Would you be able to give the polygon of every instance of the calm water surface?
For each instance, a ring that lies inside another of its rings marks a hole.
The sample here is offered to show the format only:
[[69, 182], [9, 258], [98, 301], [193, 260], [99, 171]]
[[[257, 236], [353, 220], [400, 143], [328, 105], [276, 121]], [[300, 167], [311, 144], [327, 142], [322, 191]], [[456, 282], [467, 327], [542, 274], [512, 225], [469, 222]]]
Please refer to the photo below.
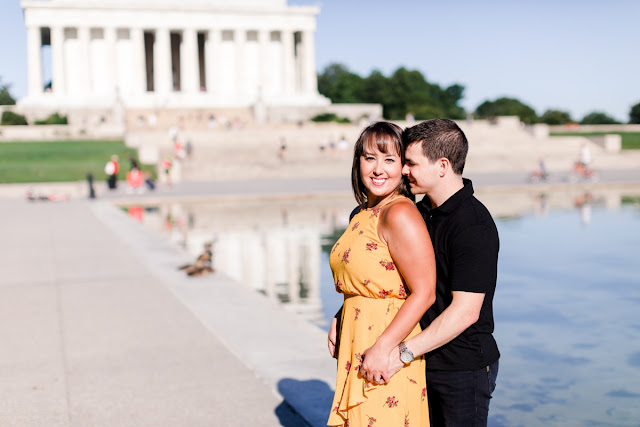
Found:
[[[491, 404], [490, 426], [640, 426], [640, 205], [639, 191], [623, 190], [599, 193], [525, 194], [478, 194], [496, 217], [501, 242], [498, 285], [494, 302], [496, 337], [502, 354], [497, 388]], [[196, 254], [204, 241], [214, 240], [215, 268], [284, 303], [283, 307], [295, 311], [324, 329], [342, 303], [342, 296], [335, 292], [328, 262], [328, 250], [344, 229], [354, 202], [347, 194], [342, 198], [314, 198], [302, 201], [264, 201], [237, 206], [221, 203], [198, 205], [175, 204], [147, 209], [143, 220]]]

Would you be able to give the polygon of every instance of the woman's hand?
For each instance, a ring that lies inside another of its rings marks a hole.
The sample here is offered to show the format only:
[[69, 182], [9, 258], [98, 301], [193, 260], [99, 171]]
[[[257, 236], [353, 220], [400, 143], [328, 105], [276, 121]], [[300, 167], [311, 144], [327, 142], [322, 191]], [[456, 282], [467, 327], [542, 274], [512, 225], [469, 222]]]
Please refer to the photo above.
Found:
[[397, 351], [397, 347], [393, 347], [389, 350], [376, 343], [364, 352], [362, 365], [360, 369], [360, 373], [367, 381], [378, 384], [383, 384], [387, 383], [391, 376], [396, 372], [391, 369], [390, 362], [392, 358], [394, 350]]
[[328, 347], [330, 355], [334, 358], [337, 358], [336, 344], [337, 336], [337, 317], [334, 317], [331, 324], [328, 335]]

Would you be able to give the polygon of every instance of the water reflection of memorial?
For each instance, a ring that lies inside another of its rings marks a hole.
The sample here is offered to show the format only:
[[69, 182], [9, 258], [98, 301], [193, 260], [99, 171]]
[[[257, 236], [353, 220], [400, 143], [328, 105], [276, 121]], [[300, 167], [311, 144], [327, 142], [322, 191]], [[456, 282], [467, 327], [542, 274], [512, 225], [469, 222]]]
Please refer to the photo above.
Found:
[[[342, 298], [332, 295], [332, 289], [325, 289], [321, 299], [320, 287], [332, 287], [332, 283], [328, 269], [328, 262], [321, 253], [328, 251], [347, 225], [349, 214], [356, 204], [350, 194], [335, 196], [323, 196], [288, 198], [274, 198], [203, 201], [181, 201], [169, 202], [146, 208], [142, 217], [139, 206], [132, 206], [130, 214], [186, 249], [195, 259], [208, 241], [213, 244], [213, 266], [217, 272], [227, 275], [243, 285], [260, 292], [290, 310], [303, 314], [306, 319], [324, 327]], [[616, 210], [629, 190], [623, 188], [600, 191], [527, 192], [479, 191], [476, 193], [496, 218], [517, 218], [524, 215], [546, 216], [550, 210], [578, 210], [577, 220], [586, 226], [590, 223], [592, 205]]]
[[299, 313], [312, 322], [319, 324], [325, 323], [320, 295], [320, 282], [321, 254], [323, 242], [338, 228], [344, 228], [355, 203], [350, 195], [329, 198], [312, 197], [294, 200], [266, 199], [249, 201], [183, 202], [173, 202], [159, 205], [147, 211], [143, 222], [166, 235], [171, 240], [183, 247], [196, 258], [206, 242], [213, 242], [213, 266], [217, 272], [224, 274], [240, 283], [264, 294], [271, 299], [282, 303], [288, 309]]

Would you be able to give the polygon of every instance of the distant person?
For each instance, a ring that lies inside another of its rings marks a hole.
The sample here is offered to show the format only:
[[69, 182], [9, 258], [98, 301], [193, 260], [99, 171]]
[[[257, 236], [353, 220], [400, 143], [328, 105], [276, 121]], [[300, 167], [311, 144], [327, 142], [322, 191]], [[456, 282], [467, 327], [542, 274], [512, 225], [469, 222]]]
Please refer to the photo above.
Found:
[[143, 174], [144, 181], [147, 188], [152, 191], [156, 189], [156, 183], [152, 176], [150, 172], [145, 171]]
[[287, 147], [286, 140], [283, 136], [280, 140], [280, 145], [278, 153], [278, 156], [281, 161], [284, 161], [286, 157], [286, 155]]
[[177, 126], [174, 125], [169, 128], [169, 137], [172, 143], [175, 144], [177, 140], [179, 131]]
[[318, 144], [318, 146], [321, 156], [325, 156], [324, 155], [326, 151], [326, 141], [323, 139], [321, 139]]
[[186, 157], [190, 159], [192, 154], [193, 148], [190, 138], [189, 140], [188, 138], [185, 144], [185, 149]]
[[172, 185], [171, 176], [172, 164], [172, 160], [171, 156], [167, 156], [162, 160], [161, 167], [164, 173], [165, 177], [165, 182], [167, 187], [171, 187]]
[[127, 183], [129, 187], [129, 190], [133, 192], [140, 193], [144, 191], [144, 178], [143, 174], [140, 170], [136, 161], [134, 161], [131, 170], [127, 173], [126, 178]]
[[338, 142], [338, 149], [341, 151], [346, 151], [349, 147], [349, 145], [344, 135], [343, 135]]
[[208, 127], [211, 129], [215, 128], [217, 125], [216, 120], [214, 115], [210, 115], [208, 119]]
[[48, 193], [43, 191], [36, 190], [29, 188], [26, 193], [26, 199], [32, 201], [51, 201], [56, 202], [69, 200], [69, 196], [66, 194], [61, 194], [53, 192]]
[[334, 157], [336, 152], [336, 143], [334, 139], [335, 138], [330, 138], [329, 142], [329, 146], [331, 157]]
[[493, 334], [494, 324], [492, 303], [496, 287], [499, 238], [495, 223], [486, 207], [475, 198], [471, 181], [462, 177], [468, 150], [468, 140], [454, 121], [443, 119], [432, 119], [408, 128], [402, 133], [406, 148], [406, 162], [402, 172], [408, 177], [413, 194], [427, 194], [417, 205], [426, 223], [436, 256], [437, 275], [436, 300], [423, 316], [421, 322], [422, 332], [406, 341], [391, 353], [388, 361], [371, 366], [364, 366], [360, 373], [371, 381], [381, 372], [385, 379], [404, 367], [406, 362], [400, 352], [408, 351], [411, 357], [426, 355], [426, 380], [430, 421], [432, 426], [487, 426], [490, 399], [495, 388], [500, 354]]
[[545, 180], [549, 177], [548, 176], [545, 159], [542, 156], [538, 158], [538, 165], [537, 169], [533, 171], [530, 175], [530, 180], [533, 181], [547, 181]]
[[135, 166], [136, 168], [138, 167], [138, 163], [137, 159], [132, 155], [134, 154], [129, 153], [128, 156], [129, 163], [130, 167], [130, 169], [133, 169]]
[[109, 190], [115, 190], [117, 187], [117, 178], [119, 170], [119, 159], [117, 155], [113, 154], [110, 159], [106, 164], [104, 170], [108, 177], [107, 182]]
[[213, 257], [212, 252], [212, 244], [208, 242], [205, 243], [203, 252], [201, 253], [193, 264], [186, 264], [179, 267], [178, 268], [185, 271], [188, 276], [199, 276], [214, 272], [214, 268], [212, 266]]
[[174, 143], [174, 156], [179, 159], [183, 160], [186, 156], [186, 150], [178, 138]]
[[359, 205], [346, 230], [330, 251], [330, 261], [336, 290], [344, 295], [344, 304], [340, 314], [339, 328], [337, 316], [333, 321], [328, 339], [329, 353], [338, 359], [336, 389], [328, 426], [366, 426], [376, 422], [379, 427], [428, 426], [428, 407], [423, 401], [426, 393], [424, 360], [420, 357], [401, 367], [401, 372], [392, 378], [377, 375], [372, 378], [364, 378], [359, 371], [368, 364], [379, 366], [388, 366], [389, 354], [399, 355], [397, 348], [407, 338], [420, 333], [419, 320], [435, 298], [435, 262], [431, 241], [423, 220], [411, 199], [406, 180], [402, 177], [403, 155], [402, 130], [396, 125], [386, 122], [377, 122], [366, 127], [355, 144], [351, 175], [353, 192]]
[[96, 195], [94, 187], [94, 179], [93, 175], [90, 171], [87, 175], [87, 179], [89, 191], [89, 196], [87, 196], [91, 199], [95, 199]]

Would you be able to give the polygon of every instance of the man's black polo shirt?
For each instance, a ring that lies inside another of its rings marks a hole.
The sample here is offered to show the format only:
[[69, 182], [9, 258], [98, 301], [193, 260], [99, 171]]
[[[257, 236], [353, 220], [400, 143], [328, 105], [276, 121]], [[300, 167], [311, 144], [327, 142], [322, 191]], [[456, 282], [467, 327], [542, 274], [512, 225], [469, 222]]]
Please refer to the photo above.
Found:
[[473, 196], [474, 191], [470, 180], [464, 179], [464, 187], [452, 196], [440, 206], [432, 209], [430, 199], [425, 196], [417, 205], [427, 225], [434, 248], [437, 272], [436, 299], [434, 304], [424, 315], [420, 322], [423, 330], [449, 306], [452, 300], [452, 291], [486, 293], [478, 321], [449, 343], [427, 354], [427, 369], [440, 370], [473, 370], [485, 367], [496, 361], [500, 355], [495, 341], [492, 335], [494, 328], [492, 305], [496, 284], [499, 241], [496, 225], [486, 207]]

